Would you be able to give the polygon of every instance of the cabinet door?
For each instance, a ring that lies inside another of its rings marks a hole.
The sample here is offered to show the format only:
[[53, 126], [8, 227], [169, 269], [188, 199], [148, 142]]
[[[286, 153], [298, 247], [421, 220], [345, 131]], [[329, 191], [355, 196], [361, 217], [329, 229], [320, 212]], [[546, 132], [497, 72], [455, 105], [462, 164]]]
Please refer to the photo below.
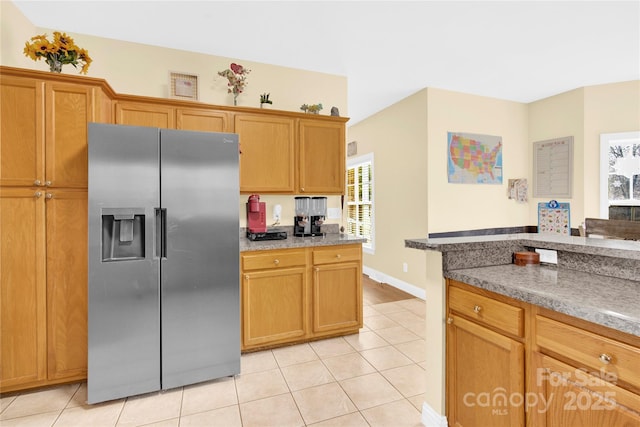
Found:
[[333, 123], [301, 119], [299, 123], [299, 146], [298, 187], [300, 192], [310, 194], [344, 194], [345, 172], [345, 126], [341, 123]]
[[318, 333], [331, 332], [349, 329], [359, 329], [362, 325], [362, 291], [360, 262], [348, 262], [346, 263], [330, 264], [315, 266], [313, 270], [313, 332]]
[[466, 427], [480, 426], [509, 427], [524, 426], [525, 404], [519, 404], [524, 396], [524, 347], [521, 343], [459, 317], [450, 315], [447, 333], [447, 389], [448, 411], [447, 417], [450, 425]]
[[243, 349], [268, 345], [303, 338], [307, 333], [307, 291], [305, 267], [290, 268], [242, 273], [242, 337]]
[[36, 181], [44, 182], [44, 132], [43, 128], [44, 120], [44, 83], [33, 79], [2, 76], [0, 82], [0, 185], [23, 186], [34, 186]]
[[116, 103], [116, 115], [115, 120], [116, 124], [174, 129], [175, 127], [175, 110], [171, 107], [159, 104], [150, 104], [121, 101]]
[[46, 83], [46, 163], [46, 181], [48, 186], [71, 188], [87, 188], [88, 184], [87, 174], [88, 166], [88, 122], [95, 121], [94, 112], [94, 88], [89, 86], [55, 83]]
[[47, 336], [49, 358], [48, 363], [48, 380], [76, 377], [85, 378], [87, 367], [87, 256], [87, 191], [68, 191], [52, 190], [46, 194], [47, 250], [47, 267], [46, 271], [48, 331]]
[[240, 192], [277, 193], [294, 193], [294, 134], [295, 124], [294, 119], [285, 117], [238, 114], [234, 120], [234, 130], [239, 136], [241, 154], [240, 159]]
[[192, 109], [179, 109], [176, 111], [177, 121], [177, 129], [197, 131], [220, 132], [229, 132], [228, 117], [226, 113], [208, 110]]
[[44, 194], [37, 190], [18, 188], [0, 188], [0, 228], [2, 235], [0, 242], [0, 379], [0, 388], [4, 392], [22, 384], [44, 380], [46, 376], [46, 321], [45, 246], [45, 221]]
[[615, 377], [608, 373], [601, 371], [599, 375], [604, 373], [603, 378], [588, 374], [585, 370], [575, 368], [549, 357], [537, 353], [533, 356], [538, 369], [535, 381], [537, 387], [536, 400], [537, 406], [530, 410], [531, 415], [536, 417], [532, 425], [544, 427], [565, 426], [597, 427], [606, 426], [617, 426], [636, 427], [640, 426], [640, 396], [622, 388], [615, 386]]

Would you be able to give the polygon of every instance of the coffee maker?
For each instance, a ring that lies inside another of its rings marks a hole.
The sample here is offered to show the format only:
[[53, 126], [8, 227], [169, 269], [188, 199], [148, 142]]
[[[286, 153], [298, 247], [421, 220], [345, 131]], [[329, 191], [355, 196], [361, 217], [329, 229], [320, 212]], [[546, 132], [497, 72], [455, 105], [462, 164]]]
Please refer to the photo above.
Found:
[[253, 194], [249, 196], [246, 206], [247, 223], [248, 233], [255, 234], [264, 233], [267, 231], [266, 220], [266, 206], [265, 202], [260, 202], [260, 196], [256, 194]]
[[326, 216], [326, 207], [327, 197], [295, 197], [295, 207], [296, 215], [294, 219], [294, 235], [299, 237], [316, 236], [324, 236], [321, 227], [325, 220]]

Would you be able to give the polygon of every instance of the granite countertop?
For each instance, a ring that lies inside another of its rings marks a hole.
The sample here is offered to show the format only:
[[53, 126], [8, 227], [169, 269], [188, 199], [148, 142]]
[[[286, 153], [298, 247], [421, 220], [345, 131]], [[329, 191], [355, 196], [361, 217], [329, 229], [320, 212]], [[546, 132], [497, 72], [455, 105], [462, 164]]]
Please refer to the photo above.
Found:
[[246, 251], [267, 250], [322, 246], [353, 244], [364, 243], [366, 239], [355, 237], [337, 232], [338, 233], [327, 233], [323, 236], [309, 237], [295, 237], [292, 233], [288, 233], [287, 239], [280, 240], [252, 241], [248, 239], [245, 235], [241, 233], [240, 240], [240, 252]]
[[[635, 241], [555, 236], [521, 233], [521, 234], [474, 236], [406, 240], [404, 246], [417, 249], [437, 251], [443, 253], [443, 276], [484, 289], [640, 337], [640, 242]], [[531, 250], [535, 248], [554, 250], [558, 251], [558, 265], [544, 264], [521, 267], [511, 263], [513, 250]]]
[[575, 270], [565, 269], [544, 265], [517, 266], [513, 264], [453, 270], [445, 272], [443, 276], [522, 301], [546, 308], [631, 334], [640, 336], [640, 282], [598, 275]]

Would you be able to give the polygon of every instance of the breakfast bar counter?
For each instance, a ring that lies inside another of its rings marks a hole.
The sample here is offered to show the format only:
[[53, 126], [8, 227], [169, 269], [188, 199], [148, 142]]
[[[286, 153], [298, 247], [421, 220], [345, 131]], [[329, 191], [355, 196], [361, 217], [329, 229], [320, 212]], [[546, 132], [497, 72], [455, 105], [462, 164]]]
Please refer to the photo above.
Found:
[[[407, 247], [443, 252], [443, 276], [522, 301], [635, 335], [640, 337], [640, 242], [576, 237], [549, 237], [537, 234], [501, 235], [409, 240], [405, 242]], [[539, 265], [518, 266], [512, 263], [513, 252], [531, 250], [538, 248], [557, 251], [557, 265], [543, 263]]]

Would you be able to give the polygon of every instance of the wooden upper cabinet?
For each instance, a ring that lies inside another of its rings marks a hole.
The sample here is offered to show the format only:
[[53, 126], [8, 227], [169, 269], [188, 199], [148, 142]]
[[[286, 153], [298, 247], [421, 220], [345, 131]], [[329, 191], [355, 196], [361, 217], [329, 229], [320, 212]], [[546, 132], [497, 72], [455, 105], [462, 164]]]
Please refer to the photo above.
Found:
[[46, 141], [46, 160], [45, 185], [50, 187], [81, 188], [86, 188], [88, 184], [88, 123], [96, 120], [94, 104], [94, 87], [88, 86], [47, 82], [45, 95], [46, 103], [45, 135]]
[[197, 131], [220, 132], [230, 132], [228, 113], [203, 109], [193, 109], [181, 108], [176, 110], [176, 124], [177, 129]]
[[76, 188], [87, 188], [87, 123], [92, 121], [107, 122], [110, 118], [110, 114], [106, 112], [102, 92], [97, 86], [40, 81], [35, 79], [3, 76], [1, 82], [1, 101], [2, 105], [1, 126], [1, 184], [9, 186], [38, 186]]
[[19, 186], [32, 186], [37, 180], [44, 181], [44, 82], [29, 78], [20, 78], [8, 76], [1, 76], [0, 84], [0, 185]]
[[343, 123], [325, 122], [315, 120], [299, 119], [299, 146], [298, 189], [300, 193], [313, 194], [343, 194], [345, 178], [345, 127]]
[[234, 118], [234, 130], [239, 136], [241, 154], [240, 159], [240, 192], [276, 193], [289, 194], [294, 193], [294, 181], [295, 153], [294, 149], [295, 133], [295, 118], [280, 116], [263, 116], [256, 114], [236, 114]]
[[152, 103], [143, 103], [124, 101], [117, 101], [115, 105], [115, 124], [138, 126], [155, 127], [169, 129], [175, 129], [175, 110], [172, 106]]

